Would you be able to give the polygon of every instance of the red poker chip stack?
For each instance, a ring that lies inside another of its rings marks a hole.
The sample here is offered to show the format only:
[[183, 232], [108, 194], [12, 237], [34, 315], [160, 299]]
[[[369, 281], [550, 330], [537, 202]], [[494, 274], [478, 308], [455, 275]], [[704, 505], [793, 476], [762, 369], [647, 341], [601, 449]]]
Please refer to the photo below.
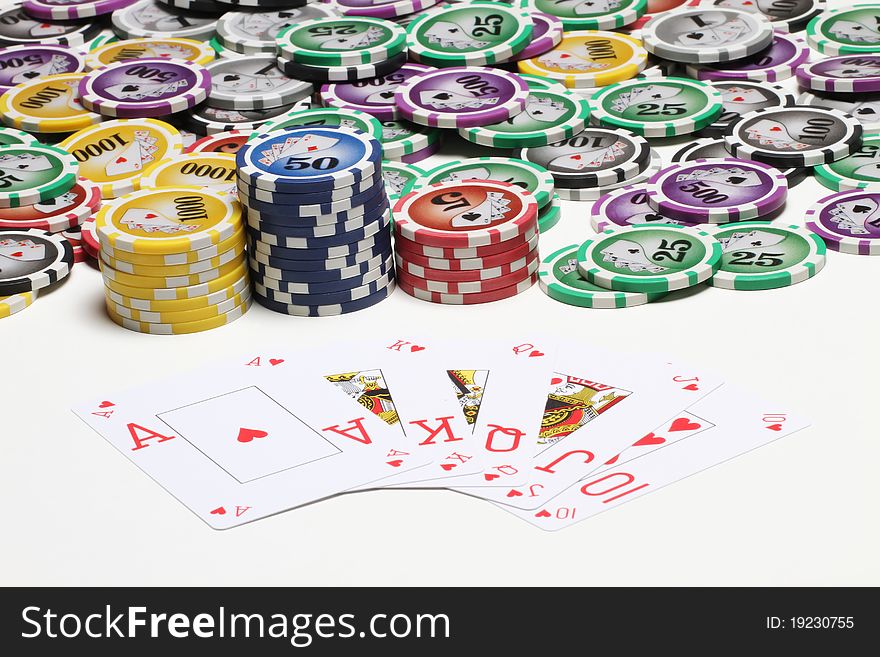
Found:
[[457, 305], [479, 304], [513, 297], [531, 287], [536, 281], [540, 259], [538, 253], [538, 204], [529, 192], [508, 183], [484, 180], [446, 182], [418, 187], [398, 201], [393, 209], [398, 286], [412, 296], [429, 302]]

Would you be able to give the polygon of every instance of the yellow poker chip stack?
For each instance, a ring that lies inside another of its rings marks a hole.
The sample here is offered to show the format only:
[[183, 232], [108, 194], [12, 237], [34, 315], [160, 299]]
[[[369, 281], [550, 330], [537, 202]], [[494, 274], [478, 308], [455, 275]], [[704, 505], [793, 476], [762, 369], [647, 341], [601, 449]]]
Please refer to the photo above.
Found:
[[241, 207], [233, 193], [192, 185], [172, 185], [125, 194], [101, 210], [96, 217], [95, 230], [100, 247], [100, 267], [105, 287], [108, 314], [114, 322], [132, 331], [167, 335], [199, 332], [228, 324], [243, 315], [251, 305], [250, 285], [245, 253], [245, 237]]

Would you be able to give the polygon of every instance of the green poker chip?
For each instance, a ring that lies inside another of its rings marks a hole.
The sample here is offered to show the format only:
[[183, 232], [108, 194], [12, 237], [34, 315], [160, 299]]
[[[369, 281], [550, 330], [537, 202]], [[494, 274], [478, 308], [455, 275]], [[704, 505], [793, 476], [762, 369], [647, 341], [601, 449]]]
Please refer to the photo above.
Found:
[[824, 268], [826, 260], [826, 246], [822, 238], [801, 227], [793, 225], [787, 226], [758, 221], [736, 223], [707, 229], [720, 244], [723, 252], [720, 268], [708, 283], [719, 288], [737, 290], [764, 290], [790, 286], [813, 277]]
[[530, 92], [535, 91], [547, 90], [552, 91], [568, 91], [568, 88], [562, 83], [558, 81], [541, 77], [537, 75], [522, 73], [521, 72], [517, 74], [526, 82]]
[[422, 150], [432, 145], [440, 138], [441, 130], [416, 124], [403, 120], [381, 121], [381, 140], [383, 151], [383, 158], [388, 159], [396, 159]]
[[436, 167], [419, 179], [416, 186], [420, 187], [441, 182], [479, 179], [510, 183], [528, 191], [534, 196], [540, 210], [552, 202], [554, 194], [554, 181], [552, 175], [543, 167], [520, 159], [499, 157], [482, 157], [467, 159]]
[[375, 18], [356, 16], [346, 16], [335, 18], [317, 18], [295, 23], [278, 34], [276, 40], [279, 58], [302, 64], [322, 66], [354, 66], [384, 62], [405, 51], [407, 33], [404, 28], [392, 22]]
[[542, 146], [565, 140], [583, 131], [588, 123], [590, 115], [590, 103], [579, 95], [568, 91], [530, 90], [525, 111], [503, 122], [477, 127], [458, 129], [460, 136], [473, 143], [485, 146], [511, 149], [516, 148]]
[[555, 16], [562, 20], [565, 31], [582, 30], [604, 30], [621, 28], [634, 22], [646, 13], [649, 0], [618, 0], [614, 2], [561, 2], [557, 0], [521, 0], [520, 5], [533, 12], [541, 12]]
[[562, 210], [561, 199], [558, 194], [553, 194], [551, 202], [540, 210], [537, 221], [539, 233], [545, 233], [554, 227], [560, 221], [562, 214]]
[[0, 127], [0, 146], [15, 145], [21, 145], [40, 144], [39, 140], [29, 133], [9, 127]]
[[0, 208], [17, 207], [31, 205], [55, 198], [70, 190], [76, 182], [79, 165], [73, 155], [57, 147], [40, 144], [28, 144], [26, 145], [8, 145], [0, 146]]
[[362, 111], [339, 108], [314, 108], [289, 112], [280, 117], [268, 121], [260, 126], [259, 130], [253, 133], [248, 140], [253, 140], [257, 135], [279, 130], [297, 127], [309, 127], [340, 126], [350, 127], [361, 131], [376, 139], [381, 140], [383, 131], [382, 126], [377, 119]]
[[721, 92], [707, 83], [683, 78], [655, 78], [630, 80], [610, 85], [595, 93], [591, 98], [592, 117], [602, 125], [624, 128], [649, 138], [675, 136], [696, 132], [715, 122], [723, 111], [723, 100]]
[[868, 53], [876, 53], [880, 47], [880, 4], [858, 4], [850, 7], [825, 11], [810, 21], [806, 28], [808, 44], [824, 55], [838, 55]]
[[578, 268], [578, 244], [573, 244], [560, 249], [543, 260], [538, 271], [538, 283], [543, 292], [555, 300], [571, 305], [590, 308], [609, 309], [632, 307], [648, 303], [664, 296], [664, 294], [649, 294], [638, 292], [613, 291], [596, 285], [583, 277]]
[[855, 153], [837, 161], [816, 166], [813, 170], [816, 179], [824, 186], [835, 191], [845, 191], [862, 189], [872, 191], [880, 191], [880, 132], [865, 132], [862, 144]]
[[384, 160], [382, 163], [382, 175], [385, 186], [386, 192], [391, 201], [404, 196], [412, 190], [418, 179], [426, 175], [424, 170], [411, 164], [395, 161]]
[[659, 225], [636, 225], [608, 230], [582, 244], [577, 251], [578, 270], [588, 281], [607, 289], [630, 292], [663, 293], [695, 286], [710, 279], [720, 267], [722, 255], [722, 245], [707, 233], [695, 228], [663, 224]]
[[410, 58], [418, 62], [439, 67], [489, 65], [508, 61], [530, 43], [534, 26], [528, 12], [505, 3], [483, 0], [473, 0], [467, 3], [442, 5], [438, 10], [422, 15], [408, 25], [406, 43]]

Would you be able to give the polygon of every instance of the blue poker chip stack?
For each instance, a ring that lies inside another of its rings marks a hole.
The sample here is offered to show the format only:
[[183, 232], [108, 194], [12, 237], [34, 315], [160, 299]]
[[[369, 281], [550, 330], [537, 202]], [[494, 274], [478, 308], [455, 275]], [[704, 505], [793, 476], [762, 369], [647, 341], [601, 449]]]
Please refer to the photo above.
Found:
[[372, 306], [387, 297], [395, 289], [390, 224], [390, 209], [381, 171], [382, 148], [380, 142], [358, 130], [346, 127], [304, 127], [254, 136], [237, 154], [239, 199], [246, 210], [250, 269], [256, 302], [274, 311], [295, 316], [323, 316], [344, 314]]

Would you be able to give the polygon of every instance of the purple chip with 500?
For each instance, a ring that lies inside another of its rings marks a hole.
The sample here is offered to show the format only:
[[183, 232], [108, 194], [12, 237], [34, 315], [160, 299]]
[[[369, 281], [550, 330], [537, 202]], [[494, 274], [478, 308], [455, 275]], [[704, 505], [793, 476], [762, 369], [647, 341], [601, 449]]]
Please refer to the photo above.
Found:
[[533, 25], [533, 30], [530, 43], [512, 58], [517, 61], [532, 58], [548, 52], [561, 42], [564, 32], [563, 21], [556, 16], [540, 12], [534, 12], [529, 15]]
[[335, 4], [343, 15], [358, 16], [365, 16], [386, 19], [391, 19], [401, 16], [412, 14], [434, 6], [440, 0], [335, 0]]
[[614, 190], [600, 197], [593, 205], [591, 211], [591, 223], [596, 232], [601, 232], [608, 228], [613, 227], [652, 223], [664, 223], [680, 225], [692, 225], [685, 222], [665, 217], [661, 215], [649, 205], [647, 189], [642, 185], [631, 185]]
[[108, 14], [133, 4], [138, 0], [24, 0], [23, 7], [28, 14], [42, 20], [60, 20], [86, 18]]
[[408, 63], [399, 69], [384, 76], [348, 83], [335, 83], [322, 85], [320, 94], [322, 103], [326, 106], [363, 111], [382, 121], [391, 121], [400, 117], [395, 102], [395, 89], [412, 77], [436, 69], [420, 64]]
[[16, 85], [49, 75], [82, 72], [85, 68], [84, 56], [79, 52], [64, 46], [56, 45], [19, 45], [0, 49], [0, 93]]
[[880, 54], [864, 53], [833, 57], [801, 65], [795, 73], [801, 88], [830, 92], [852, 93], [875, 92], [880, 91]]
[[810, 50], [806, 42], [798, 36], [776, 31], [770, 46], [757, 54], [721, 64], [705, 65], [688, 65], [686, 69], [689, 76], [699, 80], [721, 81], [730, 80], [743, 80], [775, 82], [789, 78], [795, 74], [795, 70], [809, 58]]

